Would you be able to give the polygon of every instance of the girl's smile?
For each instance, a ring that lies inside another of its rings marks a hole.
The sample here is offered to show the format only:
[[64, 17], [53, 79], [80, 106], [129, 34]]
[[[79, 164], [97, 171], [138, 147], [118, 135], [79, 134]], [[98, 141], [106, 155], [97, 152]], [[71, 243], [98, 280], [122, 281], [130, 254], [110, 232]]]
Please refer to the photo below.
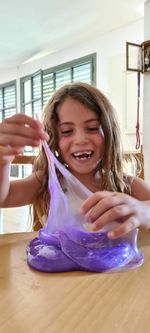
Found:
[[104, 136], [96, 113], [92, 111], [87, 107], [83, 105], [79, 102], [71, 98], [67, 98], [65, 101], [60, 104], [57, 108], [57, 114], [59, 119], [58, 124], [58, 131], [59, 139], [58, 143], [59, 149], [60, 154], [64, 162], [68, 165], [70, 170], [77, 178], [82, 179], [84, 178], [84, 175], [88, 175], [88, 177], [93, 179], [93, 175], [95, 174], [95, 170], [98, 163], [102, 159], [104, 148]]

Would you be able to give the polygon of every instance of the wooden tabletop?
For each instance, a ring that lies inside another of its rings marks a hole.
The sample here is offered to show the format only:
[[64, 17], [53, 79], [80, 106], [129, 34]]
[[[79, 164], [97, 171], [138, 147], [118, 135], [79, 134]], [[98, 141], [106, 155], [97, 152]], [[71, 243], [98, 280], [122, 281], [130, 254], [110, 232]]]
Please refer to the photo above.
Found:
[[73, 333], [113, 333], [150, 333], [150, 232], [143, 232], [140, 234], [139, 245], [144, 255], [145, 259], [143, 266], [131, 271], [119, 273], [96, 273], [82, 272], [60, 273], [43, 273], [30, 269], [26, 262], [26, 246], [30, 239], [35, 237], [36, 233], [23, 233], [0, 235], [0, 332], [11, 333]]

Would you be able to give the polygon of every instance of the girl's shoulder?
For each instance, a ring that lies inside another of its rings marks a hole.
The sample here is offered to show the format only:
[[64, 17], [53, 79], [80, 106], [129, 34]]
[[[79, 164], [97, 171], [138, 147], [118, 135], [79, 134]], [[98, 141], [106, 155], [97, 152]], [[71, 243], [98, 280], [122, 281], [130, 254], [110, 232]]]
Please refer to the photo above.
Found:
[[126, 176], [127, 178], [127, 180], [130, 185], [131, 191], [131, 195], [136, 198], [143, 201], [146, 200], [150, 200], [150, 185], [144, 180], [138, 177], [134, 176]]

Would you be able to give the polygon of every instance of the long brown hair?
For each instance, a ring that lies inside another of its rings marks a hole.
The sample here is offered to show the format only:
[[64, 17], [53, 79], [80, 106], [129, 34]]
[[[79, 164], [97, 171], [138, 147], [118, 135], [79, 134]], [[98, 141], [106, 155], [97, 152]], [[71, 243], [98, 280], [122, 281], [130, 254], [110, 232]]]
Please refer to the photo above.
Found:
[[[115, 112], [111, 104], [101, 91], [94, 86], [84, 83], [78, 82], [76, 83], [68, 84], [56, 91], [45, 107], [43, 114], [43, 123], [45, 131], [48, 133], [49, 137], [48, 145], [55, 154], [58, 149], [58, 138], [57, 125], [58, 121], [57, 112], [57, 108], [66, 98], [71, 98], [79, 102], [97, 114], [104, 133], [105, 143], [105, 148], [103, 157], [96, 171], [99, 170], [101, 175], [100, 180], [100, 186], [101, 190], [105, 190], [129, 193], [129, 187], [123, 176], [122, 153], [119, 127], [116, 119]], [[42, 148], [40, 153], [34, 164], [33, 172], [42, 169], [43, 173], [43, 179], [40, 192], [36, 200], [33, 205], [34, 211], [34, 229], [38, 229], [41, 225], [43, 216], [47, 216], [49, 207], [48, 177], [48, 166], [46, 157]], [[63, 163], [60, 155], [59, 160]]]

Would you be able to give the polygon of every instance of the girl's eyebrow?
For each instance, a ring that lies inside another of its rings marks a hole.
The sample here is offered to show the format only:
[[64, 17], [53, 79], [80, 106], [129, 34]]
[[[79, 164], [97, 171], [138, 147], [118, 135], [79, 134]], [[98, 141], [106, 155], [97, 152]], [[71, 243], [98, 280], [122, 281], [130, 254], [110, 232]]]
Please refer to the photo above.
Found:
[[98, 121], [98, 118], [92, 118], [87, 120], [83, 123], [86, 123], [94, 121]]
[[59, 121], [58, 126], [69, 125], [73, 125], [73, 122], [64, 122], [60, 123]]
[[[72, 122], [64, 122], [60, 123], [59, 121], [58, 126], [69, 125], [74, 125], [74, 123]], [[91, 118], [85, 121], [84, 122], [84, 123], [88, 123], [94, 121], [98, 121], [98, 118]]]

